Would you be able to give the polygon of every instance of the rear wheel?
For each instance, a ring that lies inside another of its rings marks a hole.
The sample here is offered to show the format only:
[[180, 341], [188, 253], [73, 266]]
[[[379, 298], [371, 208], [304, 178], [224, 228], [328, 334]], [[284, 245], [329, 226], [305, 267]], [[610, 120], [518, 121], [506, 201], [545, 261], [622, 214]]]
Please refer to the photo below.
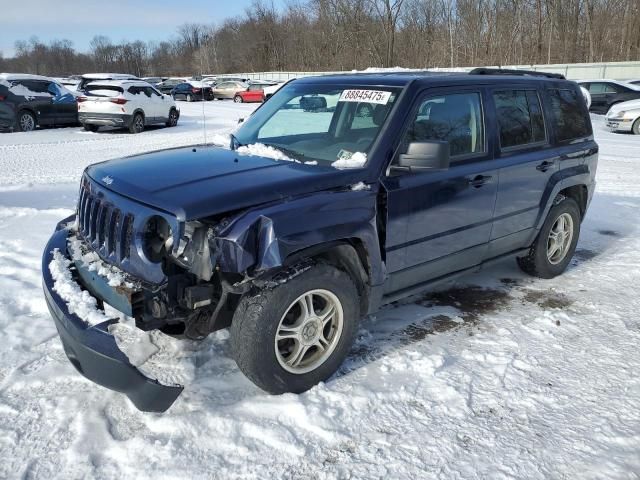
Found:
[[19, 131], [23, 132], [27, 132], [35, 130], [37, 124], [36, 119], [34, 114], [26, 110], [24, 110], [19, 112], [17, 119], [17, 126]]
[[244, 296], [235, 312], [231, 328], [231, 341], [234, 358], [239, 367], [248, 378], [261, 388], [271, 393], [278, 394], [286, 392], [300, 393], [329, 378], [340, 366], [352, 345], [360, 315], [358, 291], [348, 274], [333, 266], [326, 264], [317, 264], [302, 273], [274, 287], [260, 289]]
[[83, 127], [85, 131], [96, 132], [98, 131], [99, 127], [98, 125], [88, 124], [83, 124]]
[[129, 127], [129, 131], [134, 134], [143, 132], [145, 127], [144, 120], [144, 116], [140, 113], [136, 113], [134, 116], [132, 121]]
[[177, 125], [178, 121], [178, 114], [176, 110], [175, 109], [171, 109], [166, 125], [168, 127], [174, 127]]
[[637, 119], [636, 119], [632, 126], [632, 132], [637, 135], [640, 135], [640, 118], [639, 118]]
[[564, 272], [574, 254], [580, 231], [581, 214], [577, 203], [571, 198], [565, 197], [552, 207], [538, 235], [527, 256], [518, 258], [518, 264], [523, 271], [531, 275], [543, 278], [552, 278]]
[[239, 95], [235, 95], [234, 98], [234, 102], [237, 103], [243, 103], [243, 98]]

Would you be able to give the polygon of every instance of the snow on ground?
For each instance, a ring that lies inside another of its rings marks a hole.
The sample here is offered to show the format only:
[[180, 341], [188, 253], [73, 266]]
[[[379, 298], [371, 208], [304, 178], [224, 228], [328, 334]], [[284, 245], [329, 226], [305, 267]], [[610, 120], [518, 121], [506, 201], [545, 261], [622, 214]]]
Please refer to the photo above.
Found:
[[[75, 128], [0, 135], [0, 413], [0, 478], [120, 479], [229, 478], [496, 479], [639, 479], [640, 468], [640, 324], [638, 320], [640, 276], [640, 137], [605, 132], [602, 118], [594, 115], [594, 125], [601, 148], [597, 193], [583, 226], [576, 256], [566, 274], [554, 280], [532, 279], [521, 274], [513, 262], [507, 262], [423, 296], [390, 307], [362, 322], [357, 343], [338, 376], [302, 395], [267, 396], [242, 376], [231, 359], [227, 332], [218, 332], [200, 344], [189, 343], [175, 351], [193, 381], [166, 414], [139, 413], [124, 396], [97, 386], [81, 377], [66, 359], [40, 289], [40, 254], [56, 222], [73, 211], [80, 172], [87, 163], [152, 149], [202, 141], [197, 105], [183, 105], [181, 128], [157, 129], [135, 136], [121, 133], [87, 134]], [[224, 133], [253, 108], [228, 102], [209, 102], [208, 134]], [[170, 351], [157, 348], [152, 337], [140, 352], [167, 357]]]

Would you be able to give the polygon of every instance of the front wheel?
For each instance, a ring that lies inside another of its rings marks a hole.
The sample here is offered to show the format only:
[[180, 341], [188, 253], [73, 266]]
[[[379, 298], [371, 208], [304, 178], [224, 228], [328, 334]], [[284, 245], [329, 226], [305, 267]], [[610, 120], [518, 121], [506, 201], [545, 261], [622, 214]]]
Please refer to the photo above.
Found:
[[632, 126], [632, 130], [633, 134], [640, 135], [640, 118], [639, 118], [637, 119], [636, 119]]
[[234, 102], [237, 103], [243, 103], [243, 98], [241, 96], [237, 95], [235, 96], [234, 97]]
[[348, 274], [330, 264], [316, 264], [285, 282], [270, 288], [262, 288], [244, 296], [235, 312], [231, 328], [231, 342], [233, 354], [238, 366], [247, 377], [265, 391], [275, 394], [289, 392], [300, 393], [329, 378], [340, 366], [352, 345], [360, 315], [358, 290]]
[[188, 102], [192, 102], [193, 100], [193, 96], [191, 94], [187, 94], [186, 97], [186, 101]]
[[581, 214], [577, 203], [571, 198], [564, 197], [550, 209], [546, 219], [527, 256], [518, 258], [518, 264], [525, 273], [542, 278], [553, 278], [564, 272], [574, 254], [580, 231]]

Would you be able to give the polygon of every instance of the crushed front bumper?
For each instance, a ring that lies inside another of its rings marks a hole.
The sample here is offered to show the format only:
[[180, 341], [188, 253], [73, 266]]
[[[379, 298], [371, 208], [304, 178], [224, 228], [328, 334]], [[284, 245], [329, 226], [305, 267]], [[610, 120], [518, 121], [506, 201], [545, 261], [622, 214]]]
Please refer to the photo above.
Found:
[[77, 370], [88, 379], [100, 385], [125, 394], [139, 410], [153, 412], [163, 412], [171, 406], [183, 390], [183, 386], [165, 386], [145, 376], [134, 366], [129, 361], [125, 354], [118, 348], [114, 336], [109, 333], [108, 328], [116, 319], [91, 326], [74, 314], [69, 312], [67, 304], [54, 290], [54, 282], [48, 266], [53, 259], [53, 251], [57, 249], [68, 257], [67, 238], [68, 232], [64, 227], [71, 219], [67, 219], [60, 223], [44, 250], [42, 262], [43, 287], [47, 305], [54, 320], [67, 357]]

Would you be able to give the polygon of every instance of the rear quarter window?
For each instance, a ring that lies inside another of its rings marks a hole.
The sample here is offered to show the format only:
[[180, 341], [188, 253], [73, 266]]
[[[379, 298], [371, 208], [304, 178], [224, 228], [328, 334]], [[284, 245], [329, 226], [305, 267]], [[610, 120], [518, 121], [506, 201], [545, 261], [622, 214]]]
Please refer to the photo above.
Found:
[[548, 93], [550, 101], [551, 113], [556, 137], [559, 142], [563, 142], [578, 139], [591, 135], [591, 128], [582, 96], [572, 89], [549, 89]]

